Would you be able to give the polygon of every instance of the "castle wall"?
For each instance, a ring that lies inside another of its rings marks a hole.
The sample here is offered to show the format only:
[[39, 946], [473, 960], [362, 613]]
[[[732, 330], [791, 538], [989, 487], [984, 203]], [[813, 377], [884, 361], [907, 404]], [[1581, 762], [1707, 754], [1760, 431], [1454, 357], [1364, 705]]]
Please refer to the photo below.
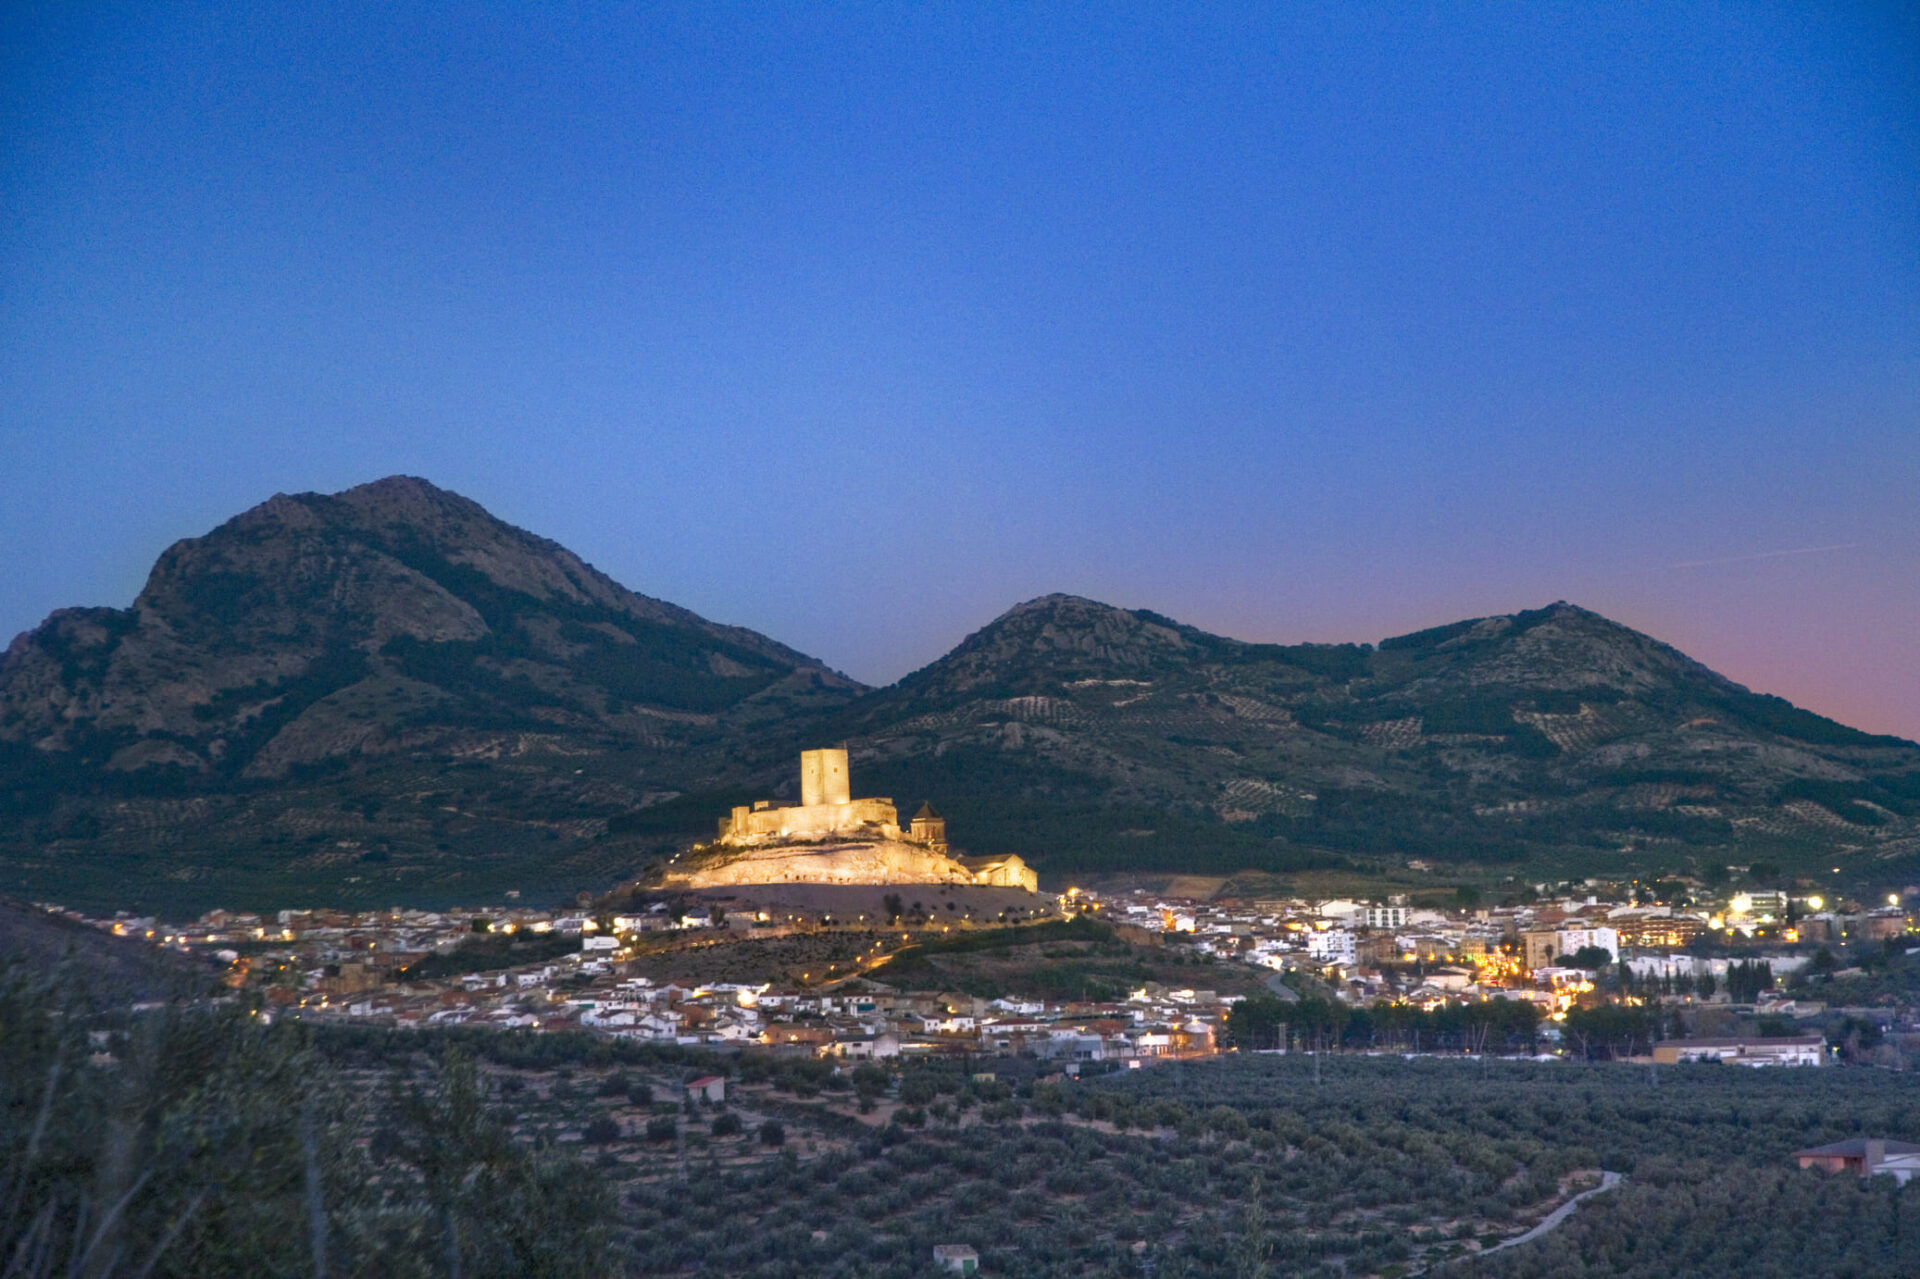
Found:
[[879, 827], [883, 838], [899, 838], [898, 809], [886, 798], [869, 798], [855, 801], [752, 810], [736, 808], [723, 838], [724, 842], [735, 843], [772, 839], [817, 837], [839, 831], [850, 831], [863, 827]]

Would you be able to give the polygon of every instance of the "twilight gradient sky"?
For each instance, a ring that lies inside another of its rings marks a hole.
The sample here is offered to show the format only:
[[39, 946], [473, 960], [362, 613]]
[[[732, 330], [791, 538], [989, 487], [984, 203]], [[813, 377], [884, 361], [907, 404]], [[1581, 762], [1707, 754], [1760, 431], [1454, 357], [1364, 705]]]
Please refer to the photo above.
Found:
[[166, 4], [6, 5], [0, 36], [0, 632], [15, 633], [62, 604], [127, 604], [159, 550], [279, 491], [333, 490], [398, 471], [423, 475], [574, 549], [631, 587], [769, 633], [873, 683], [918, 667], [1021, 598], [1063, 589], [1254, 640], [1360, 640], [1566, 598], [1658, 635], [1739, 680], [1864, 727], [1920, 737], [1920, 26], [1912, 6], [1746, 4], [898, 5]]

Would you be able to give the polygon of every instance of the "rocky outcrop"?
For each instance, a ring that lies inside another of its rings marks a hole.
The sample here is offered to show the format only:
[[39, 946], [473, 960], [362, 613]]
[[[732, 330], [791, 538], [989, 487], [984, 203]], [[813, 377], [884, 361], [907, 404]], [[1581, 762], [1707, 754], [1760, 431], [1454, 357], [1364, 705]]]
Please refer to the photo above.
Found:
[[918, 844], [895, 840], [825, 840], [735, 848], [729, 847], [697, 848], [673, 863], [660, 878], [662, 888], [706, 889], [727, 886], [797, 883], [845, 885], [876, 885], [945, 883], [1038, 889], [1033, 872], [1017, 857], [981, 859], [978, 868]]

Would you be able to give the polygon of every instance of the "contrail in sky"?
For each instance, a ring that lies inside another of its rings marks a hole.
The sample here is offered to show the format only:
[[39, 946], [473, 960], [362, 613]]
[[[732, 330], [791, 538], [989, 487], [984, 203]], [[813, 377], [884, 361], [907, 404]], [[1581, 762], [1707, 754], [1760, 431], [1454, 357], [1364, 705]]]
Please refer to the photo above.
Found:
[[1669, 565], [1668, 569], [1681, 569], [1723, 565], [1778, 558], [1831, 552], [1857, 548], [1861, 543], [1847, 543], [1772, 551], [1728, 557], [1681, 562]]

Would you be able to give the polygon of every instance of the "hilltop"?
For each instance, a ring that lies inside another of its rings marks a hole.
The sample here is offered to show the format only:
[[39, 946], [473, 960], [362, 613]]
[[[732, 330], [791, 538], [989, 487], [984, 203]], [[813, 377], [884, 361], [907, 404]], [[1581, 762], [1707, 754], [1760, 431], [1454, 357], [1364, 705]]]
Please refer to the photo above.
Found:
[[551, 897], [601, 889], [713, 830], [717, 817], [756, 798], [791, 797], [790, 761], [801, 747], [847, 742], [864, 791], [941, 807], [959, 852], [1022, 855], [1045, 876], [1119, 870], [1216, 874], [1461, 865], [1494, 875], [1603, 874], [1771, 862], [1792, 873], [1819, 865], [1882, 884], [1920, 877], [1920, 746], [1860, 732], [1737, 685], [1659, 641], [1566, 602], [1363, 644], [1258, 644], [1214, 635], [1152, 612], [1056, 594], [1018, 605], [895, 686], [870, 690], [772, 639], [628, 590], [567, 551], [421, 479], [394, 477], [332, 495], [281, 495], [164, 553], [130, 608], [60, 610], [0, 655], [0, 892], [84, 904], [153, 908], [471, 901], [514, 889]]

